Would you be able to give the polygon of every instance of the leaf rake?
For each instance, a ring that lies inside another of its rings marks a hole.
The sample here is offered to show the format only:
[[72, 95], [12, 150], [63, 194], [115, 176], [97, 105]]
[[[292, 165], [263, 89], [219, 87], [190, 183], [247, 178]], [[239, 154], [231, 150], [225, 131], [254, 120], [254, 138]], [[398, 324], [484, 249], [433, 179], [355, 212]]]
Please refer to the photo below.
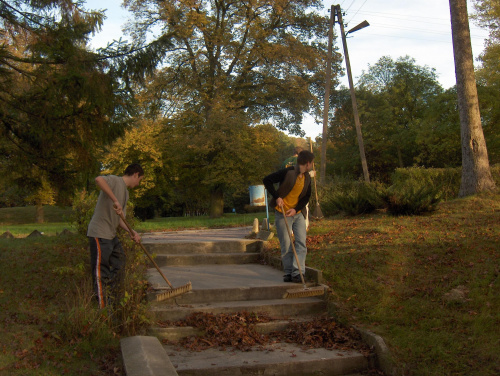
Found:
[[323, 286], [307, 287], [304, 278], [295, 248], [294, 243], [291, 232], [288, 225], [283, 205], [281, 205], [281, 210], [284, 216], [285, 223], [292, 247], [292, 248], [297, 265], [303, 286], [303, 288], [293, 289], [287, 290], [283, 296], [284, 299], [297, 298], [324, 295], [325, 289]]
[[[141, 248], [156, 268], [159, 273], [163, 278], [171, 289], [157, 294], [156, 295], [156, 300], [157, 302], [172, 298], [183, 294], [192, 291], [192, 285], [190, 281], [185, 285], [178, 287], [174, 288], [173, 286], [161, 270], [157, 264], [141, 242], [138, 242]], [[119, 215], [122, 220], [128, 228], [131, 233], [132, 229], [124, 217], [123, 213], [119, 214]]]

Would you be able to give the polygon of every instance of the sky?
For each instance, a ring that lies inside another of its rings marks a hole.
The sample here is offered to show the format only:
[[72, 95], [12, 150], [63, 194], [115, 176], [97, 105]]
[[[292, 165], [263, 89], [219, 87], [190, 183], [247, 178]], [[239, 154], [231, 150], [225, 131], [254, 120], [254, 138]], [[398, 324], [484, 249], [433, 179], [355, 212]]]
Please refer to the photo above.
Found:
[[[370, 65], [374, 65], [382, 56], [389, 56], [394, 60], [407, 55], [415, 59], [417, 65], [435, 69], [439, 81], [443, 88], [447, 89], [455, 85], [455, 76], [449, 5], [448, 0], [338, 0], [334, 1], [324, 0], [324, 8], [323, 15], [328, 16], [331, 5], [340, 5], [343, 12], [343, 19], [346, 32], [366, 19], [370, 26], [348, 35], [347, 44], [354, 84], [356, 85], [357, 79]], [[129, 14], [121, 8], [122, 0], [86, 0], [87, 9], [107, 9], [102, 31], [93, 38], [91, 44], [93, 48], [103, 47], [114, 39], [129, 39], [121, 32]], [[478, 28], [470, 19], [471, 42], [475, 59], [484, 50], [484, 41], [488, 34], [487, 30]], [[302, 125], [307, 137], [314, 138], [322, 133], [322, 119], [313, 119], [307, 116]], [[344, 55], [340, 36], [335, 44], [339, 52]], [[347, 73], [341, 80], [341, 85], [348, 87]], [[472, 1], [468, 0], [469, 15], [473, 12]], [[340, 35], [340, 27], [336, 23], [335, 28], [336, 34]], [[475, 66], [480, 64], [475, 60]], [[342, 67], [345, 69], [345, 60]]]

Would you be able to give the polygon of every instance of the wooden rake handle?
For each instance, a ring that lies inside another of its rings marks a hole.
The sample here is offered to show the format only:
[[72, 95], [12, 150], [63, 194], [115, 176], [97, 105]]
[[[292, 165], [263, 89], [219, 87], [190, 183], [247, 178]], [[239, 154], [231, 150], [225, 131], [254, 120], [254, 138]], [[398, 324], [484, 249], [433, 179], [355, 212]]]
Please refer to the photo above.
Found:
[[[138, 242], [141, 248], [156, 268], [157, 270], [172, 290], [174, 288], [170, 282], [160, 269], [159, 267], [147, 250], [145, 248], [141, 242]], [[119, 215], [121, 219], [125, 224], [131, 234], [133, 230], [126, 220], [122, 211], [121, 215], [120, 213]], [[117, 209], [117, 205], [114, 205], [114, 208]]]
[[285, 211], [283, 205], [281, 204], [280, 206], [282, 214], [283, 214], [285, 223], [290, 240], [292, 248], [297, 265], [301, 279], [302, 282], [304, 286], [304, 288], [306, 288], [306, 284], [304, 278], [300, 265], [297, 253], [295, 248], [293, 239], [292, 234], [288, 225]]

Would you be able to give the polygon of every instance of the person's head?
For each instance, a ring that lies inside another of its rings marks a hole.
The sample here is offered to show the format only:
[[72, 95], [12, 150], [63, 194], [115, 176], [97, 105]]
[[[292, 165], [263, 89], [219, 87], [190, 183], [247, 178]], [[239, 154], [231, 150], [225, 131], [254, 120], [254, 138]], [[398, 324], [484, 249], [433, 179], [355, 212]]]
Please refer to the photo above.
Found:
[[144, 171], [142, 167], [138, 164], [136, 163], [132, 163], [134, 164], [131, 164], [125, 169], [124, 174], [126, 176], [131, 176], [138, 172], [139, 176], [143, 176], [144, 175]]
[[144, 171], [142, 167], [138, 164], [136, 163], [132, 163], [134, 164], [131, 164], [126, 168], [124, 172], [124, 176], [126, 183], [129, 188], [133, 188], [137, 187], [144, 176]]
[[314, 158], [314, 154], [311, 152], [307, 150], [302, 150], [298, 155], [297, 159], [297, 163], [299, 166], [300, 170], [302, 173], [310, 171], [312, 169], [312, 165]]

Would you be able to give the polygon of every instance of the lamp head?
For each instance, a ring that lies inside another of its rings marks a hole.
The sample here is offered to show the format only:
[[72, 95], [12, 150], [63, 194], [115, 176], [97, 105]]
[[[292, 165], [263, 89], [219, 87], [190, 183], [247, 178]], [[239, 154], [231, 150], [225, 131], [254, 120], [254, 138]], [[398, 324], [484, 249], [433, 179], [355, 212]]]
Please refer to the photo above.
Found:
[[359, 30], [369, 26], [369, 23], [365, 20], [351, 29], [347, 31], [346, 35], [350, 33], [352, 33]]

